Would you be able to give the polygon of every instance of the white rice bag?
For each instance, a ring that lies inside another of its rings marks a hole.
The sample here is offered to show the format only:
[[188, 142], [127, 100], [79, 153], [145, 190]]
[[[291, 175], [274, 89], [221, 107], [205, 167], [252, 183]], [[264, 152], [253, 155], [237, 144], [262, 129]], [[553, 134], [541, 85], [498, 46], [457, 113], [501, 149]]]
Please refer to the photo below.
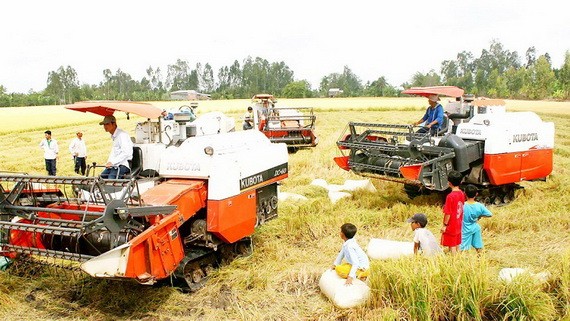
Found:
[[389, 259], [412, 255], [414, 254], [413, 250], [414, 246], [413, 242], [396, 241], [376, 238], [372, 238], [369, 242], [367, 246], [367, 255], [372, 259]]
[[366, 283], [358, 279], [352, 279], [352, 285], [345, 285], [346, 280], [337, 275], [336, 270], [329, 269], [323, 273], [319, 281], [319, 286], [323, 294], [331, 300], [336, 307], [343, 308], [351, 308], [365, 303], [370, 295], [370, 288]]

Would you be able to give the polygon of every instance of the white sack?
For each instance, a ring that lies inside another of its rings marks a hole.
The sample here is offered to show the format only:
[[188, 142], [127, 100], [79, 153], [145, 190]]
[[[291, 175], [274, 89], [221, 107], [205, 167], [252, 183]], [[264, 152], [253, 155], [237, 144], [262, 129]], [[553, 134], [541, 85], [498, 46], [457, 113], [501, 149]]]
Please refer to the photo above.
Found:
[[543, 283], [547, 281], [550, 277], [550, 273], [546, 271], [538, 273], [534, 273], [530, 272], [526, 269], [522, 268], [502, 268], [499, 273], [499, 279], [508, 283], [513, 281], [516, 277], [523, 274], [527, 274], [538, 281]]
[[280, 201], [284, 201], [288, 200], [293, 201], [304, 201], [309, 200], [305, 196], [298, 194], [286, 192], [279, 192], [278, 196], [278, 200]]
[[323, 294], [331, 300], [336, 307], [343, 308], [351, 308], [365, 303], [370, 294], [370, 289], [368, 285], [359, 279], [352, 279], [352, 285], [345, 285], [346, 280], [337, 275], [336, 270], [329, 269], [321, 275], [319, 282], [319, 286]]
[[346, 180], [344, 186], [344, 190], [353, 191], [358, 189], [362, 189], [371, 192], [375, 192], [377, 191], [373, 184], [368, 180]]
[[345, 192], [341, 192], [329, 191], [328, 194], [329, 198], [333, 204], [335, 203], [342, 198], [349, 197], [352, 195], [350, 194]]
[[328, 183], [323, 179], [314, 179], [311, 183], [310, 185], [313, 185], [322, 187], [328, 190]]
[[406, 242], [389, 240], [376, 238], [372, 238], [369, 242], [367, 246], [367, 255], [372, 259], [384, 259], [399, 258], [399, 257], [412, 255], [414, 254], [413, 250], [414, 246], [414, 242]]

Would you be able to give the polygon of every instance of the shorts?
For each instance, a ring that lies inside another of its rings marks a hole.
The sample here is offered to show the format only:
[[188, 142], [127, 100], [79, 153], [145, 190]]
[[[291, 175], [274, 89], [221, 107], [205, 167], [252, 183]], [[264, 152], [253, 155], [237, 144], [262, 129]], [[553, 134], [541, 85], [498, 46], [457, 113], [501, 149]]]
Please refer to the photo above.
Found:
[[476, 232], [462, 235], [462, 242], [460, 248], [460, 250], [468, 250], [472, 247], [476, 249], [482, 249], [483, 247], [483, 243], [481, 231]]
[[451, 247], [458, 246], [461, 244], [462, 240], [461, 234], [449, 234], [443, 233], [441, 239], [441, 244], [444, 246]]
[[[350, 271], [352, 267], [352, 265], [348, 263], [342, 263], [344, 264], [337, 265], [335, 268], [336, 273], [342, 278], [347, 278]], [[356, 276], [357, 278], [362, 280], [367, 278], [368, 277], [370, 273], [369, 269], [358, 269], [356, 272]]]

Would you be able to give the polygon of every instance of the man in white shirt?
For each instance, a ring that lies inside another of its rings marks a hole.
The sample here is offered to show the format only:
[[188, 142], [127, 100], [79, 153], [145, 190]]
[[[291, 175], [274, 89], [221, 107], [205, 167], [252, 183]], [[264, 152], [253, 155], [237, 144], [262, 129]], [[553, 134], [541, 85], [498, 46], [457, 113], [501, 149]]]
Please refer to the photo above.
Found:
[[74, 161], [74, 171], [78, 174], [85, 175], [86, 168], [86, 164], [87, 150], [85, 142], [82, 138], [83, 134], [80, 129], [76, 134], [77, 137], [72, 140], [69, 146], [69, 150], [73, 157]]
[[40, 148], [44, 150], [44, 156], [46, 169], [49, 176], [56, 176], [56, 163], [58, 156], [59, 148], [56, 140], [52, 139], [51, 134], [52, 134], [50, 130], [44, 131], [45, 137], [39, 144]]
[[244, 120], [242, 125], [242, 129], [244, 130], [248, 130], [253, 128], [254, 124], [253, 125], [254, 120], [253, 109], [250, 105], [247, 109], [247, 111], [244, 115]]
[[112, 179], [123, 178], [124, 175], [130, 173], [130, 169], [128, 161], [133, 159], [133, 144], [128, 133], [117, 127], [116, 118], [112, 114], [104, 117], [103, 121], [98, 124], [103, 125], [106, 132], [110, 133], [113, 141], [112, 149], [107, 162], [105, 165], [105, 170], [101, 173], [101, 177]]

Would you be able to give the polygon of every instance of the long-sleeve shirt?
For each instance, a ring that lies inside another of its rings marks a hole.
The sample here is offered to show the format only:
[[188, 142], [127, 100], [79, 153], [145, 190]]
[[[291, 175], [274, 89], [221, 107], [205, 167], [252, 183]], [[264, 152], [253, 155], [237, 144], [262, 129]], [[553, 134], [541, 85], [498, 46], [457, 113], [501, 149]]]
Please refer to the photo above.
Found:
[[86, 145], [84, 140], [76, 137], [71, 142], [69, 146], [69, 150], [72, 155], [78, 157], [83, 158], [87, 156], [87, 150]]
[[434, 108], [428, 107], [421, 121], [425, 121], [426, 125], [434, 121], [435, 120], [437, 120], [437, 125], [436, 125], [438, 129], [442, 126], [443, 122], [444, 112], [443, 108], [441, 104], [437, 104]]
[[119, 128], [116, 128], [115, 132], [112, 134], [113, 144], [111, 152], [109, 156], [108, 161], [114, 166], [125, 165], [123, 166], [129, 167], [128, 160], [132, 160], [133, 154], [133, 144], [128, 133], [124, 131]]
[[350, 238], [344, 242], [342, 248], [334, 262], [334, 265], [340, 265], [344, 257], [346, 262], [352, 265], [349, 276], [356, 279], [356, 271], [359, 269], [368, 269], [370, 264], [368, 256], [366, 254], [358, 244], [354, 238]]
[[59, 149], [58, 145], [57, 140], [53, 139], [47, 140], [48, 139], [44, 139], [39, 144], [40, 148], [44, 150], [44, 158], [50, 160], [52, 159], [56, 159]]

